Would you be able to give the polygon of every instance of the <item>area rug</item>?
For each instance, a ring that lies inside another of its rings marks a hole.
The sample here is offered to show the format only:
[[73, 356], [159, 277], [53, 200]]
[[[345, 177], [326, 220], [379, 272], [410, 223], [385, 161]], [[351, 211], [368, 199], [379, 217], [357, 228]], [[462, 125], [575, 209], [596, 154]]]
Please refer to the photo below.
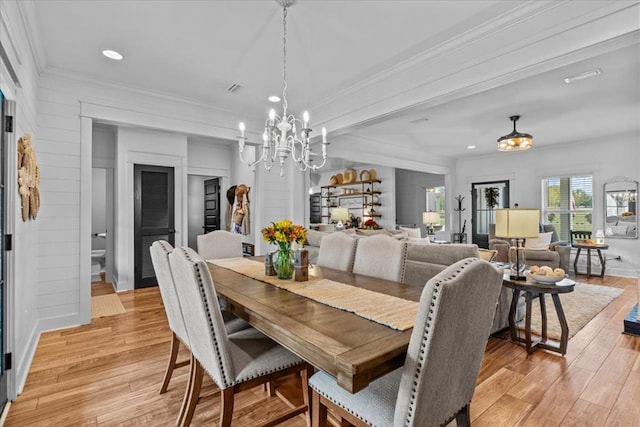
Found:
[[92, 318], [96, 318], [113, 315], [127, 313], [119, 298], [117, 294], [107, 294], [109, 295], [95, 296], [91, 298], [91, 302]]
[[[569, 338], [573, 337], [582, 328], [617, 297], [623, 293], [623, 290], [618, 288], [598, 285], [593, 285], [581, 283], [576, 283], [573, 293], [560, 294], [560, 298], [569, 329]], [[559, 340], [561, 335], [561, 329], [557, 317], [551, 296], [546, 294], [547, 328], [548, 338]], [[532, 315], [532, 333], [539, 335], [541, 332], [541, 319], [539, 302], [535, 299], [532, 303], [533, 310]], [[519, 329], [524, 329], [524, 320], [518, 324]]]

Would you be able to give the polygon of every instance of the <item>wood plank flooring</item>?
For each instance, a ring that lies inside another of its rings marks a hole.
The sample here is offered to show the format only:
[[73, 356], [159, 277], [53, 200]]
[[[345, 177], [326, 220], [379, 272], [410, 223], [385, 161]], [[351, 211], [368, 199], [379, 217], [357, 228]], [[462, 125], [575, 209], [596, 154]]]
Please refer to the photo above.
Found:
[[[186, 384], [188, 367], [177, 369], [167, 393], [159, 396], [158, 391], [169, 349], [170, 334], [157, 288], [148, 288], [119, 294], [127, 313], [95, 319], [90, 325], [42, 334], [23, 392], [12, 405], [6, 422], [6, 426], [116, 426], [173, 426]], [[471, 409], [472, 425], [519, 426], [525, 425], [566, 426], [640, 426], [640, 408], [638, 397], [640, 386], [640, 338], [621, 334], [623, 320], [636, 300], [637, 280], [607, 276], [603, 279], [591, 277], [587, 282], [623, 288], [624, 292], [571, 339], [566, 358], [540, 350], [528, 356], [524, 349], [504, 339], [492, 336], [488, 342]], [[269, 397], [260, 387], [238, 394], [233, 426], [251, 426], [288, 407], [279, 397]], [[216, 424], [220, 409], [217, 387], [206, 378], [201, 401], [196, 410], [193, 426]], [[278, 392], [289, 395], [295, 390], [292, 381], [278, 385]], [[305, 426], [303, 418], [297, 418], [282, 425]], [[109, 287], [102, 284], [96, 292], [108, 292]]]

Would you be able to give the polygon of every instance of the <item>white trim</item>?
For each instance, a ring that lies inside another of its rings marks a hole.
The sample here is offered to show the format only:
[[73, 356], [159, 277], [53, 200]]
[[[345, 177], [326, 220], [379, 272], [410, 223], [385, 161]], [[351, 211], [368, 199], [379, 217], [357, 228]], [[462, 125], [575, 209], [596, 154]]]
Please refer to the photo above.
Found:
[[13, 394], [9, 399], [14, 401], [17, 399], [17, 395], [22, 393], [29, 371], [31, 365], [39, 342], [40, 332], [38, 329], [39, 322], [36, 322], [29, 338], [25, 352], [20, 364], [16, 366], [16, 369], [7, 371], [8, 372], [14, 371], [16, 377], [14, 386], [16, 387]]
[[[7, 300], [5, 305], [7, 312], [5, 316], [7, 321], [5, 325], [6, 334], [5, 351], [13, 353], [17, 359], [16, 349], [17, 317], [15, 287], [16, 279], [15, 250], [6, 252], [5, 277], [6, 294]], [[17, 124], [16, 113], [16, 103], [8, 98], [6, 114], [14, 116], [14, 132], [6, 134], [5, 161], [5, 197], [7, 201], [18, 200], [17, 177], [17, 165], [15, 161], [9, 161], [9, 159], [15, 159], [17, 154], [17, 141], [15, 135], [15, 129]], [[15, 209], [9, 207], [14, 204], [9, 202], [5, 211], [5, 233], [16, 237], [16, 220]], [[17, 390], [16, 386], [19, 369], [6, 370], [7, 380], [7, 391], [9, 400], [15, 400], [17, 396]], [[4, 86], [0, 86], [5, 97]]]
[[92, 179], [92, 119], [84, 117], [80, 117], [80, 136], [81, 140], [80, 155], [80, 195], [79, 217], [80, 225], [79, 260], [79, 311], [81, 324], [91, 323], [91, 260], [90, 256], [91, 252], [91, 225], [92, 215], [91, 211]]
[[187, 175], [194, 175], [215, 177], [222, 178], [229, 178], [230, 173], [228, 169], [217, 168], [197, 167], [188, 167]]
[[179, 133], [187, 135], [195, 135], [227, 139], [231, 141], [237, 139], [237, 130], [231, 126], [231, 122], [227, 123], [223, 123], [218, 126], [212, 124], [213, 120], [205, 123], [185, 118], [178, 118], [174, 116], [162, 116], [151, 112], [137, 111], [114, 106], [103, 105], [82, 101], [81, 100], [80, 117], [88, 117], [115, 124], [130, 124], [145, 128]]

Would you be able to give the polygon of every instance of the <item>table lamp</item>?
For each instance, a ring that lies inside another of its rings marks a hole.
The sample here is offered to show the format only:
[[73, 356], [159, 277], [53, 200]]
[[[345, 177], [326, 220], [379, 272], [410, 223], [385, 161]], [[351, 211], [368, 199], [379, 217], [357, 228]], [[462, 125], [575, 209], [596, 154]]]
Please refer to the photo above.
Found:
[[344, 231], [344, 225], [343, 221], [347, 221], [349, 218], [349, 210], [346, 208], [334, 208], [331, 212], [331, 220], [338, 221], [335, 228], [336, 231]]
[[427, 233], [428, 235], [432, 235], [434, 234], [434, 230], [433, 226], [434, 224], [438, 224], [440, 220], [440, 216], [439, 212], [429, 211], [427, 212], [423, 212], [423, 223], [426, 227]]
[[538, 237], [539, 233], [539, 224], [540, 214], [538, 209], [496, 209], [496, 217], [495, 233], [496, 237], [502, 237], [516, 239], [516, 247], [514, 253], [510, 252], [511, 272], [510, 276], [512, 280], [520, 280], [525, 278], [521, 273], [521, 266], [525, 266], [525, 252], [522, 243], [522, 239], [529, 238]]

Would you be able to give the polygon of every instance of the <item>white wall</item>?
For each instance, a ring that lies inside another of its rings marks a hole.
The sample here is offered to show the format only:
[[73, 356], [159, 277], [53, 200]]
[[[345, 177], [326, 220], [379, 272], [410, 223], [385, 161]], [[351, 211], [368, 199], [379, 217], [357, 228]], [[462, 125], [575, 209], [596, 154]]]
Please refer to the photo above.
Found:
[[[13, 234], [15, 248], [7, 254], [7, 304], [8, 308], [6, 329], [8, 334], [7, 351], [12, 352], [14, 357], [14, 369], [8, 371], [9, 398], [13, 399], [23, 387], [38, 339], [38, 319], [40, 310], [46, 309], [45, 303], [38, 297], [40, 286], [52, 286], [54, 293], [65, 286], [54, 278], [48, 283], [37, 281], [42, 275], [38, 268], [44, 263], [46, 269], [50, 259], [42, 256], [44, 251], [52, 249], [50, 242], [42, 241], [39, 229], [41, 224], [61, 218], [61, 203], [52, 205], [57, 195], [43, 194], [41, 209], [37, 220], [21, 222], [21, 208], [16, 190], [17, 173], [14, 160], [17, 155], [17, 138], [30, 132], [43, 177], [55, 174], [57, 168], [48, 153], [47, 145], [55, 142], [37, 130], [38, 87], [36, 62], [30, 52], [25, 23], [15, 1], [1, 1], [0, 6], [0, 42], [8, 55], [9, 65], [0, 60], [0, 88], [7, 99], [16, 102], [13, 137], [8, 142], [5, 154], [7, 161], [6, 191], [7, 201], [7, 233]], [[21, 87], [15, 85], [8, 71], [10, 65], [18, 76]], [[67, 216], [73, 217], [74, 212], [68, 212]], [[52, 231], [45, 229], [45, 234]]]
[[[512, 207], [516, 202], [521, 207], [541, 208], [541, 179], [550, 176], [562, 176], [578, 174], [593, 174], [593, 219], [594, 229], [603, 228], [603, 183], [616, 176], [624, 176], [640, 181], [640, 134], [627, 134], [609, 138], [605, 141], [596, 140], [556, 145], [551, 147], [535, 146], [530, 151], [509, 153], [497, 153], [485, 156], [459, 159], [456, 163], [455, 194], [465, 195], [463, 219], [471, 219], [471, 201], [469, 195], [471, 183], [496, 180], [510, 180], [510, 201]], [[640, 267], [640, 239], [607, 239], [610, 249], [606, 252], [607, 258], [622, 256], [622, 262], [612, 260], [607, 263], [607, 274], [634, 276]], [[469, 231], [468, 242], [471, 237]]]
[[119, 127], [117, 133], [115, 183], [115, 273], [116, 287], [118, 291], [134, 289], [134, 165], [139, 164], [174, 167], [175, 201], [175, 245], [187, 245], [187, 237], [186, 199], [187, 193], [187, 140], [186, 136], [152, 130]]

